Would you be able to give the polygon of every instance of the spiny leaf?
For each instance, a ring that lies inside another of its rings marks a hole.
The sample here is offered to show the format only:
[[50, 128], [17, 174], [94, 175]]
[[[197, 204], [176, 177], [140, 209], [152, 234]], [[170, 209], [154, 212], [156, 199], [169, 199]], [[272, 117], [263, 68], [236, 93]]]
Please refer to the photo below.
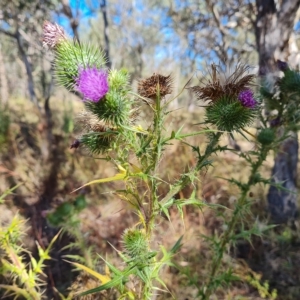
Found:
[[101, 281], [102, 284], [104, 284], [108, 283], [111, 279], [109, 275], [103, 275], [83, 265], [79, 263], [73, 262], [68, 262], [74, 265], [76, 267], [88, 273], [96, 278]]

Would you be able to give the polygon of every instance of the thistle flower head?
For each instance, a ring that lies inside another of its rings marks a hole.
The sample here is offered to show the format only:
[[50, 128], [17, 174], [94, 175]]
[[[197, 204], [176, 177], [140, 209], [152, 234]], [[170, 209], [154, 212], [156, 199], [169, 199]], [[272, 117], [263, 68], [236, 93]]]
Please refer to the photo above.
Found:
[[90, 101], [97, 102], [103, 98], [108, 91], [109, 88], [107, 74], [104, 70], [100, 70], [94, 67], [92, 68], [89, 67], [84, 69], [79, 69], [79, 74], [76, 80], [77, 90], [83, 95], [84, 99]]
[[[109, 126], [102, 121], [98, 119], [96, 115], [88, 111], [85, 111], [77, 116], [77, 124], [80, 130], [81, 134], [80, 138], [78, 139], [79, 145], [77, 146], [82, 146], [86, 149], [91, 153], [103, 153], [107, 151], [110, 147], [112, 143], [117, 137], [117, 132], [114, 127]], [[91, 101], [87, 103], [92, 103]]]
[[247, 126], [252, 122], [256, 115], [258, 106], [252, 92], [249, 88], [253, 83], [254, 75], [249, 73], [249, 67], [240, 63], [238, 63], [234, 69], [227, 67], [223, 69], [219, 66], [212, 64], [209, 78], [200, 86], [192, 87], [192, 90], [196, 95], [199, 100], [210, 102], [206, 110], [206, 122], [213, 124], [220, 130], [229, 132], [236, 131]]
[[167, 95], [172, 93], [172, 79], [170, 75], [166, 76], [154, 73], [151, 77], [147, 78], [148, 79], [140, 80], [138, 83], [138, 93], [143, 97], [151, 99], [155, 99], [159, 91], [159, 97], [163, 97]]
[[219, 130], [224, 131], [230, 132], [237, 131], [242, 128], [249, 126], [252, 122], [256, 115], [257, 111], [256, 109], [250, 109], [247, 107], [243, 106], [241, 102], [237, 100], [232, 100], [232, 98], [227, 97], [223, 97], [216, 102], [212, 105], [209, 105], [206, 109], [206, 122], [209, 123], [214, 124]]
[[249, 89], [244, 89], [246, 90], [241, 91], [238, 96], [238, 99], [244, 107], [253, 108], [257, 105], [257, 103], [253, 96], [253, 92]]
[[61, 27], [57, 24], [52, 24], [51, 22], [47, 21], [45, 21], [43, 27], [43, 47], [52, 49], [56, 47], [59, 43], [67, 39], [66, 35], [62, 27]]
[[196, 95], [199, 100], [216, 102], [219, 99], [225, 97], [238, 97], [239, 93], [248, 88], [253, 84], [254, 74], [249, 74], [249, 66], [238, 63], [234, 69], [227, 67], [222, 70], [220, 66], [213, 64], [211, 66], [211, 70], [209, 73], [209, 78], [205, 80], [201, 86], [196, 86], [192, 87], [192, 90]]

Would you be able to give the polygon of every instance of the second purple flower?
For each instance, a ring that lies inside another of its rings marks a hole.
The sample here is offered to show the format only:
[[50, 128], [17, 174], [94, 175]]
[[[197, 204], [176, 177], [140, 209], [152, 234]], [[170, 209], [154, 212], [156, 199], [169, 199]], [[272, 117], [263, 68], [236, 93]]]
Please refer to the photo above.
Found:
[[238, 96], [239, 101], [241, 102], [244, 107], [253, 108], [257, 105], [257, 103], [253, 96], [253, 92], [249, 89], [244, 89], [246, 90], [241, 91]]
[[79, 69], [79, 74], [77, 79], [76, 77], [77, 89], [83, 96], [85, 100], [89, 100], [95, 102], [97, 102], [102, 99], [109, 90], [108, 81], [108, 75], [104, 70], [98, 69], [94, 67], [88, 67], [84, 69]]

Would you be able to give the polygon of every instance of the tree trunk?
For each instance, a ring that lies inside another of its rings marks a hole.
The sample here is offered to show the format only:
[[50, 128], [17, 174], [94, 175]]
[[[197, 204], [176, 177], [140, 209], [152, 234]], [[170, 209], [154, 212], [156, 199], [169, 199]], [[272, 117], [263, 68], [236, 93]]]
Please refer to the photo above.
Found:
[[2, 104], [5, 106], [8, 102], [8, 83], [6, 75], [6, 71], [3, 57], [1, 49], [1, 43], [0, 45], [0, 92], [0, 105]]
[[105, 56], [107, 60], [106, 64], [108, 68], [111, 68], [111, 63], [109, 49], [110, 45], [109, 40], [109, 25], [107, 17], [107, 7], [106, 0], [102, 0], [100, 4], [100, 8], [103, 16], [104, 26], [104, 36], [105, 44], [104, 48]]
[[[288, 61], [289, 52], [288, 46], [290, 37], [293, 31], [296, 15], [300, 5], [300, 0], [284, 0], [276, 4], [274, 0], [256, 0], [257, 12], [258, 10], [255, 28], [256, 40], [259, 57], [259, 74], [263, 76], [270, 72], [275, 72], [277, 69], [276, 60]], [[283, 186], [291, 191], [290, 193], [271, 186], [267, 197], [269, 206], [269, 210], [273, 218], [276, 223], [283, 223], [296, 216], [297, 206], [296, 181], [298, 154], [298, 147], [297, 132], [291, 134], [292, 137], [283, 142], [278, 152], [272, 172], [272, 178], [273, 182], [283, 182]]]
[[18, 30], [17, 29], [15, 37], [17, 41], [19, 52], [21, 56], [26, 69], [27, 77], [28, 88], [30, 99], [32, 102], [36, 104], [39, 109], [40, 109], [39, 103], [38, 103], [34, 87], [34, 83], [31, 64], [23, 47], [20, 34]]

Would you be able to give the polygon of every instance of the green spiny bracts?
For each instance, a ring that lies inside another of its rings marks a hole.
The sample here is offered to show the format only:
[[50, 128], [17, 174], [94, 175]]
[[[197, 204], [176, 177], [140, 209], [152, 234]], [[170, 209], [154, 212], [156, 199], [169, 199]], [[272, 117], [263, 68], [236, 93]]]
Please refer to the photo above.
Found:
[[111, 147], [113, 142], [116, 138], [118, 132], [112, 131], [95, 132], [91, 131], [82, 135], [80, 139], [80, 143], [88, 149], [91, 153], [96, 154], [101, 154], [107, 152]]
[[117, 70], [113, 69], [109, 71], [108, 79], [110, 88], [111, 90], [120, 91], [120, 92], [123, 91], [124, 93], [128, 92], [129, 88], [129, 75], [126, 69]]
[[300, 97], [300, 73], [294, 70], [286, 69], [284, 72], [284, 76], [280, 79], [279, 84], [280, 89], [282, 93], [291, 94], [291, 93], [295, 93], [299, 95]]
[[[96, 154], [103, 153], [110, 149], [114, 148], [114, 144], [117, 139], [119, 132], [116, 127], [110, 126], [103, 121], [99, 120], [98, 116], [88, 111], [84, 111], [78, 115], [76, 121], [78, 128], [81, 132], [81, 136], [71, 144], [71, 148], [78, 148], [79, 146], [83, 146], [91, 152]], [[90, 102], [96, 104], [98, 103]]]
[[213, 105], [206, 107], [206, 122], [216, 125], [218, 129], [222, 131], [226, 131], [230, 132], [241, 129], [250, 125], [253, 121], [256, 116], [256, 109], [254, 109], [243, 106], [241, 102], [236, 99], [233, 99], [228, 97], [224, 97], [216, 101]]
[[138, 258], [145, 257], [148, 252], [148, 243], [146, 237], [146, 236], [142, 231], [135, 229], [126, 229], [123, 235], [123, 243], [125, 250], [126, 254], [132, 258]]
[[239, 63], [233, 68], [227, 66], [223, 68], [219, 65], [212, 64], [209, 74], [206, 80], [202, 81], [201, 85], [192, 87], [192, 90], [200, 101], [209, 101], [209, 102], [206, 108], [206, 122], [216, 125], [219, 130], [231, 132], [240, 130], [244, 127], [249, 126], [257, 114], [259, 105], [253, 94], [252, 88], [255, 75], [250, 73], [250, 66]]
[[63, 86], [70, 90], [75, 90], [76, 78], [77, 80], [80, 68], [94, 67], [95, 68], [100, 69], [100, 68], [104, 69], [106, 61], [105, 57], [103, 53], [99, 48], [88, 45], [82, 44], [82, 45], [77, 42], [65, 40], [59, 43], [55, 49], [55, 60], [54, 62], [56, 78], [58, 83]]
[[265, 146], [269, 145], [275, 140], [276, 136], [274, 130], [271, 128], [262, 128], [258, 134], [257, 138], [258, 142]]
[[111, 88], [102, 100], [96, 103], [94, 102], [86, 102], [86, 106], [87, 110], [91, 112], [98, 117], [98, 119], [103, 121], [108, 124], [115, 126], [129, 125], [130, 121], [131, 109], [131, 104], [130, 100], [126, 97], [122, 91], [117, 91]]

